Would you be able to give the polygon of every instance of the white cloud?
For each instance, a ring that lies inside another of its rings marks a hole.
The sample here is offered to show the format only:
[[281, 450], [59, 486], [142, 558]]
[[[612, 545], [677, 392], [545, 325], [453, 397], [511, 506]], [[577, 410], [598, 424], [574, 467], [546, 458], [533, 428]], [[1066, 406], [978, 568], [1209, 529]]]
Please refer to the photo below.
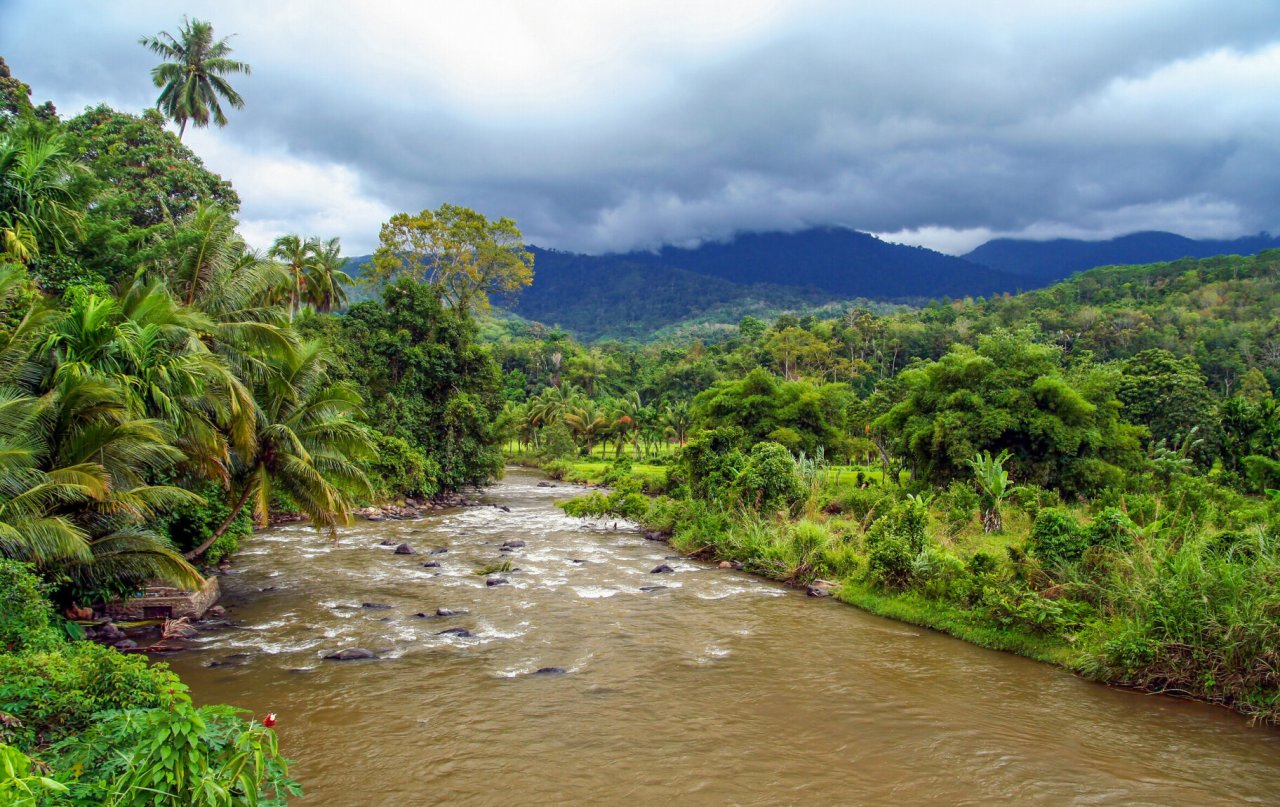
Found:
[[291, 233], [326, 238], [341, 237], [345, 254], [367, 254], [375, 248], [380, 225], [396, 212], [384, 202], [368, 194], [356, 170], [345, 164], [304, 159], [281, 149], [250, 150], [215, 131], [194, 130], [187, 134], [187, 143], [200, 154], [208, 167], [232, 182], [241, 198], [241, 232], [252, 247], [266, 249], [279, 234]]

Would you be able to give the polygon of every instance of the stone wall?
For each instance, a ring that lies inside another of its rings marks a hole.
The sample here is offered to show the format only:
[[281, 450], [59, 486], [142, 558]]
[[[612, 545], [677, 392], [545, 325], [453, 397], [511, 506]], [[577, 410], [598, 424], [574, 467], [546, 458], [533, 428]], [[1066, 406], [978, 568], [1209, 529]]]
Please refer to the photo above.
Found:
[[220, 589], [217, 576], [208, 576], [199, 591], [185, 591], [158, 584], [146, 587], [140, 597], [109, 603], [105, 609], [108, 616], [117, 621], [135, 621], [139, 620], [189, 617], [198, 620], [220, 598]]

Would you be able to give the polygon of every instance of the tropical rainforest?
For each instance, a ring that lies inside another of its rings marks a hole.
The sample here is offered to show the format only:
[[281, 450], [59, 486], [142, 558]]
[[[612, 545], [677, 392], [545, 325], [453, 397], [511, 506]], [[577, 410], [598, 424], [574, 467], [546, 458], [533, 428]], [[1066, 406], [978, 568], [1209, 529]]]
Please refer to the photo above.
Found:
[[142, 655], [84, 640], [85, 613], [157, 580], [192, 589], [274, 515], [299, 513], [325, 536], [335, 536], [360, 505], [441, 494], [494, 479], [508, 461], [536, 464], [555, 477], [609, 486], [563, 505], [571, 515], [627, 517], [695, 557], [733, 564], [878, 613], [1063, 666], [1103, 682], [1218, 702], [1267, 722], [1280, 719], [1280, 327], [1280, 251], [1091, 270], [1037, 292], [935, 300], [917, 308], [846, 303], [745, 316], [737, 323], [648, 341], [580, 341], [563, 329], [493, 311], [531, 285], [541, 254], [526, 248], [515, 222], [452, 205], [391, 217], [355, 288], [339, 243], [323, 234], [284, 234], [258, 253], [237, 233], [238, 194], [181, 141], [188, 126], [221, 125], [240, 102], [227, 78], [249, 73], [207, 23], [188, 19], [178, 33], [142, 38], [157, 57], [158, 109], [135, 115], [100, 106], [63, 118], [0, 65], [0, 800], [31, 804], [280, 804], [299, 792], [269, 722], [226, 706], [195, 706], [176, 675]]

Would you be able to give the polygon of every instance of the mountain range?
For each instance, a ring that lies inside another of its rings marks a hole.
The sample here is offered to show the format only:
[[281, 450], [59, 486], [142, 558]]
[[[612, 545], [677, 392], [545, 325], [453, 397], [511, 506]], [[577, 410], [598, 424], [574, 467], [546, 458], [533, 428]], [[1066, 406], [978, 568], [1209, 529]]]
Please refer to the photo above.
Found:
[[[702, 321], [733, 322], [746, 313], [766, 316], [788, 310], [859, 298], [869, 301], [919, 303], [932, 299], [1024, 291], [1049, 285], [1077, 272], [1102, 265], [1147, 263], [1225, 254], [1250, 254], [1280, 246], [1280, 239], [1265, 233], [1234, 240], [1196, 240], [1165, 232], [1140, 232], [1104, 241], [995, 239], [958, 258], [921, 247], [890, 243], [867, 233], [840, 227], [819, 227], [791, 233], [743, 233], [726, 242], [706, 243], [694, 248], [666, 247], [659, 250], [591, 255], [533, 247], [535, 283], [521, 293], [511, 310], [521, 317], [564, 327], [584, 339], [615, 338], [645, 339], [675, 323]], [[368, 257], [353, 259], [350, 266], [356, 272]]]

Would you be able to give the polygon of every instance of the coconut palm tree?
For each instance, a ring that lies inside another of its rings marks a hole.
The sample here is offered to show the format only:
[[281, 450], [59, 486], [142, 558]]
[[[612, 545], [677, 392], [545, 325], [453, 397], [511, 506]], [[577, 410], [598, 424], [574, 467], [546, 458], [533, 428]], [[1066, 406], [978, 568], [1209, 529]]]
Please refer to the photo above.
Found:
[[206, 21], [184, 18], [178, 37], [162, 31], [155, 37], [140, 37], [139, 42], [164, 59], [151, 73], [155, 86], [162, 89], [156, 103], [161, 112], [179, 125], [179, 140], [183, 135], [188, 122], [198, 127], [207, 127], [211, 121], [221, 128], [228, 123], [222, 105], [223, 100], [236, 109], [244, 107], [243, 99], [223, 77], [230, 74], [251, 74], [250, 65], [229, 58], [231, 50], [226, 38], [214, 41], [212, 25]]
[[35, 123], [27, 123], [0, 136], [0, 255], [26, 264], [43, 251], [61, 252], [79, 233], [87, 197], [87, 169], [74, 160], [63, 136], [54, 129]]
[[284, 355], [267, 359], [273, 371], [255, 385], [254, 396], [258, 403], [255, 444], [251, 452], [237, 453], [231, 513], [206, 541], [186, 554], [189, 559], [199, 557], [222, 535], [251, 500], [259, 523], [265, 523], [273, 493], [277, 491], [287, 494], [318, 528], [328, 528], [332, 534], [338, 524], [348, 522], [352, 493], [370, 494], [371, 490], [360, 463], [373, 455], [373, 443], [367, 431], [353, 417], [359, 412], [360, 398], [350, 384], [331, 382], [320, 343], [307, 343]]
[[341, 247], [339, 238], [332, 238], [325, 242], [315, 241], [313, 245], [313, 259], [308, 268], [305, 278], [305, 302], [317, 311], [326, 313], [347, 307], [348, 299], [345, 287], [354, 283], [354, 279], [343, 270], [346, 260], [341, 255]]
[[269, 256], [283, 262], [287, 269], [290, 281], [288, 290], [289, 316], [290, 322], [299, 310], [303, 301], [308, 279], [316, 273], [318, 238], [304, 238], [295, 234], [287, 234], [276, 239], [269, 251]]
[[692, 425], [692, 416], [687, 402], [679, 401], [667, 406], [662, 416], [662, 422], [669, 436], [675, 438], [681, 447], [685, 444], [689, 431]]
[[600, 436], [607, 435], [614, 422], [595, 402], [587, 400], [581, 405], [564, 414], [564, 422], [583, 444], [589, 456], [596, 441]]

